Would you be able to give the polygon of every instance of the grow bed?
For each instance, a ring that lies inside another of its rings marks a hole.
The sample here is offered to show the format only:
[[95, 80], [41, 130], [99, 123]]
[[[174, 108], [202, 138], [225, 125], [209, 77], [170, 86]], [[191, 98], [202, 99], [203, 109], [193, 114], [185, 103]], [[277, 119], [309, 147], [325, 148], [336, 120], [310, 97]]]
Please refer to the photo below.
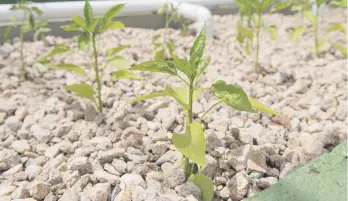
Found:
[[[183, 132], [184, 112], [171, 98], [160, 98], [132, 104], [125, 102], [134, 97], [163, 89], [164, 85], [181, 86], [179, 80], [160, 74], [143, 73], [144, 79], [139, 81], [120, 80], [109, 82], [108, 75], [104, 77], [102, 96], [105, 103], [103, 115], [97, 113], [89, 102], [68, 93], [62, 86], [80, 82], [83, 78], [71, 72], [48, 69], [36, 63], [36, 59], [44, 55], [57, 44], [65, 44], [76, 48], [76, 38], [67, 38], [47, 36], [47, 46], [40, 42], [24, 42], [24, 55], [29, 81], [19, 82], [20, 56], [16, 49], [19, 45], [18, 40], [0, 46], [0, 132], [1, 136], [0, 149], [0, 200], [27, 198], [68, 201], [89, 200], [200, 200], [200, 188], [189, 182], [185, 182], [184, 170], [178, 165], [183, 156], [176, 151], [170, 140], [172, 132]], [[235, 111], [224, 105], [217, 107], [203, 120], [207, 142], [206, 168], [202, 172], [213, 179], [215, 188], [214, 200], [238, 200], [249, 197], [287, 177], [296, 168], [329, 151], [342, 141], [346, 141], [347, 117], [346, 59], [336, 49], [327, 48], [317, 57], [306, 49], [313, 44], [312, 34], [308, 33], [295, 44], [289, 40], [290, 30], [301, 22], [300, 15], [291, 16], [273, 14], [265, 16], [265, 23], [275, 24], [279, 30], [278, 38], [273, 42], [265, 31], [261, 33], [260, 65], [263, 70], [261, 74], [253, 74], [253, 61], [243, 53], [243, 49], [235, 41], [237, 15], [214, 16], [215, 38], [207, 41], [206, 54], [211, 56], [211, 63], [201, 81], [202, 87], [209, 87], [217, 78], [241, 86], [250, 96], [255, 97], [283, 115], [276, 117], [259, 113], [251, 114]], [[121, 45], [131, 45], [121, 53], [132, 65], [153, 59], [151, 38], [164, 30], [126, 28], [122, 30], [104, 32], [101, 42], [102, 52], [99, 56], [102, 61], [105, 57], [105, 49]], [[170, 35], [176, 42], [176, 53], [182, 57], [187, 55], [195, 36], [179, 37], [179, 31], [171, 30]], [[346, 18], [346, 12], [341, 9], [327, 9], [320, 27], [322, 33], [333, 22], [343, 22]], [[203, 114], [217, 100], [211, 93], [203, 93], [200, 100], [194, 105], [193, 113], [195, 118]], [[53, 63], [72, 63], [90, 68], [89, 64], [80, 56], [63, 54], [53, 58]], [[343, 41], [345, 36], [335, 32], [325, 36], [332, 42]], [[236, 164], [236, 156], [246, 164]], [[114, 66], [108, 66], [107, 72], [111, 71]]]

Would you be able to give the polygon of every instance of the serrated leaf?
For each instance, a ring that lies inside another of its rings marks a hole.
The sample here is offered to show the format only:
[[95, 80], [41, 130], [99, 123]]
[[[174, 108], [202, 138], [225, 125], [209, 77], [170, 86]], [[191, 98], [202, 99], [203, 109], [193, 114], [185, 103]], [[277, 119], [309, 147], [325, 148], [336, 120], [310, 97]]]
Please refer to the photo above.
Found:
[[177, 75], [177, 71], [173, 62], [167, 61], [148, 61], [137, 65], [131, 68], [132, 70], [136, 70], [150, 72], [158, 72], [173, 75]]
[[305, 10], [304, 13], [305, 18], [312, 24], [315, 25], [313, 24], [317, 24], [317, 15], [309, 11]]
[[80, 27], [75, 23], [71, 23], [71, 24], [63, 26], [61, 26], [62, 29], [66, 31], [79, 31], [80, 29]]
[[125, 79], [138, 80], [142, 79], [142, 77], [131, 72], [132, 71], [124, 70], [118, 70], [120, 71], [112, 72], [111, 74], [111, 78], [114, 79]]
[[337, 44], [334, 45], [337, 50], [338, 50], [343, 54], [346, 59], [347, 57], [347, 48], [341, 45]]
[[273, 5], [271, 9], [271, 12], [277, 12], [283, 10], [287, 8], [291, 5], [291, 2], [287, 1], [283, 2], [279, 2]]
[[344, 33], [346, 32], [346, 30], [344, 26], [342, 26], [344, 25], [340, 23], [336, 23], [334, 24], [327, 29], [327, 32], [338, 31]]
[[112, 58], [114, 55], [127, 48], [131, 46], [127, 45], [129, 46], [124, 46], [123, 45], [113, 48], [111, 48], [107, 49], [107, 53], [106, 53], [108, 58]]
[[192, 73], [190, 62], [185, 59], [179, 58], [175, 55], [173, 53], [174, 64], [175, 62], [175, 67], [182, 72], [188, 77], [189, 77], [193, 74]]
[[43, 13], [43, 11], [37, 7], [36, 6], [32, 6], [31, 8], [37, 15], [41, 16]]
[[81, 33], [77, 36], [78, 44], [78, 48], [81, 50], [85, 51], [89, 48], [90, 38], [90, 34], [87, 32], [83, 32]]
[[165, 55], [165, 50], [164, 49], [160, 49], [160, 50], [156, 52], [154, 59], [155, 60], [163, 60]]
[[194, 42], [194, 43], [190, 50], [190, 62], [192, 70], [192, 71], [194, 74], [196, 73], [199, 62], [203, 54], [205, 46], [206, 34], [206, 27], [205, 24], [200, 33]]
[[253, 110], [248, 98], [247, 94], [239, 87], [231, 84], [226, 84], [226, 82], [221, 80], [215, 82], [212, 86], [212, 90], [215, 95], [227, 105], [237, 110], [250, 112], [254, 113], [255, 111]]
[[72, 51], [70, 47], [65, 45], [59, 44], [57, 45], [48, 53], [46, 57], [48, 57], [52, 56], [66, 52]]
[[278, 33], [277, 27], [274, 25], [272, 25], [268, 27], [268, 31], [270, 35], [272, 40], [275, 40], [277, 36], [277, 31]]
[[105, 13], [103, 17], [102, 23], [106, 23], [100, 26], [103, 26], [113, 20], [114, 17], [124, 8], [125, 4], [119, 4], [117, 5], [116, 5], [112, 7], [108, 10]]
[[214, 186], [213, 181], [209, 178], [203, 175], [197, 174], [192, 174], [189, 179], [193, 182], [200, 188], [202, 195], [202, 200], [205, 201], [210, 201], [213, 199], [214, 195]]
[[83, 98], [86, 98], [94, 102], [95, 104], [94, 94], [94, 90], [92, 86], [87, 84], [81, 83], [82, 84], [77, 84], [69, 85], [64, 87], [65, 89], [72, 92], [76, 95]]
[[84, 15], [87, 27], [91, 24], [93, 23], [94, 18], [91, 5], [90, 4], [88, 0], [85, 0], [84, 11]]
[[127, 61], [124, 57], [120, 56], [116, 56], [110, 61], [110, 65], [111, 64], [117, 68], [120, 69], [127, 69], [131, 67], [131, 66], [128, 60]]
[[305, 31], [305, 27], [301, 26], [297, 27], [295, 27], [292, 32], [291, 35], [291, 39], [292, 41], [296, 41], [303, 35]]
[[202, 167], [206, 167], [205, 159], [206, 145], [206, 141], [204, 136], [202, 124], [195, 122], [188, 125], [188, 129], [185, 134], [181, 134], [173, 133], [172, 137], [172, 141], [177, 150], [182, 154], [187, 157], [197, 164]]
[[32, 29], [35, 27], [35, 19], [33, 14], [31, 12], [29, 15], [28, 22], [30, 26], [31, 30]]
[[87, 26], [84, 19], [80, 16], [73, 16], [72, 19], [73, 22], [79, 27], [87, 31]]
[[257, 100], [253, 98], [249, 97], [248, 98], [251, 105], [254, 110], [259, 110], [259, 111], [273, 115], [279, 115], [279, 113], [267, 107]]
[[102, 27], [100, 31], [102, 32], [107, 30], [118, 29], [123, 29], [125, 26], [122, 22], [118, 21], [112, 21], [114, 22], [109, 22], [109, 23]]
[[48, 66], [48, 68], [56, 69], [61, 70], [67, 70], [72, 72], [76, 72], [82, 74], [82, 75], [86, 75], [86, 74], [85, 70], [78, 66], [73, 64], [58, 64], [56, 65]]

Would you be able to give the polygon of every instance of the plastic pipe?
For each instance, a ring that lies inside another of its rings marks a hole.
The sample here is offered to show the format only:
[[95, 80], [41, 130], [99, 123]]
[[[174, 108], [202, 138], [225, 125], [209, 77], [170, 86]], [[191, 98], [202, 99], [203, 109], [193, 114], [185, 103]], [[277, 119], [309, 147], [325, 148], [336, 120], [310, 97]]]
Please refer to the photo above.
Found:
[[[189, 27], [195, 29], [196, 33], [199, 33], [204, 24], [206, 24], [207, 38], [213, 38], [213, 24], [212, 15], [208, 8], [204, 7], [203, 5], [210, 7], [215, 7], [228, 4], [233, 4], [234, 0], [190, 0], [182, 1], [170, 0], [172, 1], [164, 0], [140, 0], [142, 1], [134, 0], [106, 0], [101, 1], [90, 1], [95, 16], [101, 16], [111, 7], [117, 4], [125, 3], [125, 6], [118, 16], [132, 16], [152, 14], [158, 10], [164, 3], [171, 3], [175, 6], [178, 5], [178, 13], [182, 15], [186, 19], [195, 22]], [[70, 2], [58, 2], [34, 3], [31, 5], [39, 7], [44, 13], [39, 19], [47, 21], [58, 19], [70, 20], [72, 15], [79, 15], [83, 16], [84, 1], [78, 1]], [[9, 9], [11, 5], [0, 5], [0, 23], [6, 23], [10, 22], [9, 17], [12, 16], [18, 21], [26, 20], [22, 11], [10, 11]]]

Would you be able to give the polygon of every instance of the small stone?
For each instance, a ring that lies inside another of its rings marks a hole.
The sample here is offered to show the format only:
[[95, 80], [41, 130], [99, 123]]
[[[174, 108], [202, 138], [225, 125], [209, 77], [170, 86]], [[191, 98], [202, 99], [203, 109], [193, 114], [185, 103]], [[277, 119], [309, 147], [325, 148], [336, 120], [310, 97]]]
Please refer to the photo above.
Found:
[[74, 171], [77, 170], [80, 174], [81, 175], [88, 174], [93, 172], [93, 166], [91, 162], [89, 161], [87, 157], [78, 157], [71, 161], [69, 169]]
[[244, 169], [248, 166], [247, 165], [248, 160], [252, 154], [253, 150], [252, 146], [250, 145], [245, 145], [236, 149], [231, 150], [231, 152], [229, 152], [227, 158], [228, 158], [228, 162], [235, 170], [239, 171]]
[[58, 201], [80, 201], [80, 197], [77, 192], [73, 189], [69, 189], [65, 191], [63, 195]]
[[57, 197], [51, 192], [45, 197], [44, 201], [56, 201], [57, 199]]
[[28, 189], [22, 186], [20, 186], [11, 194], [11, 198], [14, 199], [23, 199], [28, 198], [30, 197], [30, 193]]
[[268, 160], [271, 166], [279, 169], [284, 162], [285, 162], [285, 160], [282, 156], [276, 155], [270, 155], [268, 158]]
[[267, 168], [266, 159], [266, 153], [262, 151], [254, 151], [251, 155], [249, 159], [248, 158], [247, 166], [248, 170], [253, 170], [261, 172], [266, 173]]
[[97, 149], [105, 150], [110, 149], [112, 147], [112, 143], [110, 139], [106, 137], [95, 137], [93, 138], [86, 143], [92, 146], [99, 148]]
[[111, 174], [118, 176], [121, 174], [115, 169], [115, 167], [108, 163], [107, 163], [105, 164], [104, 165], [104, 169]]
[[4, 182], [0, 184], [0, 196], [4, 196], [9, 195], [15, 191], [16, 189], [16, 187], [11, 185], [12, 184], [9, 184]]
[[58, 144], [56, 144], [52, 146], [47, 149], [46, 148], [45, 155], [45, 156], [49, 158], [53, 158], [57, 156], [60, 152], [60, 148], [61, 146], [59, 142]]
[[23, 170], [23, 168], [22, 164], [19, 164], [2, 173], [2, 176], [6, 177], [6, 178], [10, 176], [14, 176], [14, 174], [19, 172]]
[[112, 163], [113, 167], [119, 172], [122, 174], [126, 173], [127, 165], [127, 163], [125, 161], [117, 159], [114, 159]]
[[167, 142], [159, 141], [155, 142], [157, 143], [152, 144], [152, 149], [151, 149], [153, 154], [156, 156], [161, 156], [165, 153], [168, 148], [169, 147]]
[[51, 138], [51, 134], [50, 130], [43, 128], [39, 125], [38, 124], [34, 124], [31, 128], [30, 130], [32, 133], [32, 134], [37, 141], [41, 143], [47, 143]]
[[94, 105], [90, 104], [86, 104], [86, 107], [84, 111], [84, 120], [88, 121], [92, 121], [96, 118], [97, 114], [98, 114]]
[[317, 141], [313, 135], [306, 133], [301, 133], [299, 137], [299, 140], [302, 147], [305, 152], [305, 154], [312, 156], [313, 158], [325, 153], [325, 150], [323, 148], [324, 145], [321, 142]]
[[114, 158], [118, 158], [123, 156], [125, 152], [125, 149], [121, 148], [113, 148], [113, 149], [106, 151], [100, 151], [97, 158], [98, 158], [99, 162], [102, 163], [108, 163], [112, 162]]
[[48, 183], [40, 181], [35, 181], [37, 182], [34, 182], [31, 192], [31, 194], [34, 198], [39, 200], [43, 199], [49, 194], [50, 190], [50, 185]]
[[175, 162], [181, 159], [182, 157], [182, 155], [178, 152], [177, 151], [169, 150], [158, 159], [157, 159], [156, 163], [157, 165], [161, 165], [166, 162]]
[[230, 193], [228, 187], [226, 186], [221, 190], [219, 192], [219, 196], [224, 199], [226, 199], [230, 197]]
[[280, 172], [279, 171], [277, 168], [268, 168], [266, 174], [267, 176], [272, 177], [279, 177]]
[[204, 175], [208, 177], [213, 179], [215, 176], [216, 175], [218, 174], [219, 170], [218, 163], [216, 159], [211, 156], [207, 155], [205, 157], [206, 161], [206, 165], [202, 171], [202, 175]]
[[111, 193], [111, 188], [110, 184], [106, 183], [99, 183], [97, 184], [88, 190], [88, 196], [90, 200], [91, 201], [108, 201]]
[[244, 172], [240, 172], [238, 173], [228, 181], [227, 186], [229, 190], [231, 197], [234, 200], [242, 200], [247, 193], [248, 192], [249, 184], [247, 177], [247, 176]]
[[256, 184], [258, 188], [263, 189], [264, 189], [268, 188], [277, 183], [278, 179], [275, 177], [264, 177], [266, 178], [261, 178], [256, 181]]
[[215, 148], [220, 147], [221, 147], [221, 143], [219, 138], [214, 134], [216, 133], [211, 133], [207, 135], [206, 134], [206, 139], [207, 141], [206, 146], [207, 144], [206, 150], [209, 152], [214, 150]]
[[14, 149], [19, 153], [23, 153], [27, 151], [30, 151], [31, 150], [31, 146], [29, 144], [27, 140], [17, 140], [19, 141], [14, 141], [11, 146]]
[[283, 164], [280, 172], [279, 179], [282, 179], [289, 175], [289, 174], [295, 170], [296, 166], [297, 165], [293, 164], [287, 162]]
[[177, 192], [179, 196], [184, 197], [186, 197], [190, 195], [193, 195], [197, 200], [201, 200], [201, 192], [199, 188], [197, 185], [190, 181], [186, 182], [185, 183], [175, 187], [175, 191]]
[[118, 182], [119, 181], [119, 177], [116, 176], [105, 171], [101, 170], [98, 170], [94, 172], [94, 176], [101, 182], [107, 182], [111, 184], [112, 185], [116, 185]]
[[124, 186], [128, 189], [132, 189], [132, 187], [136, 186], [140, 186], [145, 187], [146, 185], [145, 181], [144, 180], [140, 175], [136, 174], [124, 174], [120, 179], [122, 185], [126, 185]]
[[18, 164], [19, 162], [19, 157], [17, 153], [17, 152], [8, 149], [4, 149], [0, 151], [0, 171], [5, 171], [14, 166]]
[[284, 115], [276, 115], [278, 116], [274, 116], [272, 119], [272, 122], [282, 125], [286, 128], [289, 129], [291, 129], [291, 120], [289, 119], [290, 118]]
[[28, 180], [31, 181], [33, 180], [41, 173], [42, 167], [41, 167], [37, 165], [34, 164], [27, 166], [25, 170], [26, 175], [28, 176]]
[[171, 188], [175, 188], [174, 187], [184, 183], [186, 179], [186, 177], [184, 171], [180, 166], [174, 165], [170, 163], [166, 163], [162, 164], [161, 168], [164, 174], [164, 185], [166, 185]]

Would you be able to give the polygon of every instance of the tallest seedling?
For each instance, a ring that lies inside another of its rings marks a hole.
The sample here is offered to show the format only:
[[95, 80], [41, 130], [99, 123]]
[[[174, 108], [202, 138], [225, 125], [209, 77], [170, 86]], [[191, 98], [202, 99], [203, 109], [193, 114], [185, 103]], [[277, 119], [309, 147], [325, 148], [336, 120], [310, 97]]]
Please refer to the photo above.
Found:
[[[92, 46], [93, 52], [93, 59], [92, 64], [95, 77], [93, 80], [91, 85], [84, 83], [70, 85], [65, 87], [68, 90], [81, 97], [91, 100], [96, 106], [99, 112], [102, 112], [103, 104], [101, 95], [102, 87], [102, 76], [107, 65], [110, 63], [121, 69], [111, 74], [112, 78], [117, 79], [127, 78], [128, 79], [140, 79], [140, 77], [133, 74], [126, 69], [130, 67], [123, 57], [116, 55], [119, 52], [128, 47], [126, 45], [108, 49], [106, 53], [108, 58], [101, 66], [98, 60], [99, 49], [97, 44], [100, 34], [108, 30], [124, 28], [124, 23], [117, 21], [113, 21], [113, 18], [121, 11], [124, 6], [124, 4], [115, 5], [108, 10], [106, 12], [102, 17], [94, 17], [91, 6], [88, 0], [86, 0], [84, 7], [84, 18], [80, 16], [73, 16], [71, 24], [61, 27], [66, 31], [80, 32], [77, 37], [79, 50], [87, 51], [91, 45]], [[49, 54], [39, 60], [40, 63], [46, 63], [48, 62], [47, 58], [59, 54], [68, 52], [73, 53], [78, 53], [68, 46], [60, 44], [55, 47]], [[87, 77], [86, 71], [80, 67], [73, 64], [58, 64], [48, 67], [61, 70], [67, 70], [82, 74], [82, 75]], [[94, 89], [93, 83], [96, 83], [96, 93]], [[98, 22], [100, 26], [97, 26]]]
[[210, 59], [203, 59], [206, 38], [205, 35], [206, 31], [204, 27], [195, 41], [190, 51], [190, 59], [180, 58], [174, 55], [174, 61], [147, 61], [131, 68], [132, 70], [163, 73], [178, 77], [186, 86], [177, 88], [166, 86], [164, 90], [155, 92], [135, 98], [129, 102], [140, 101], [156, 97], [167, 96], [173, 98], [182, 106], [186, 113], [186, 130], [183, 134], [173, 133], [172, 138], [172, 142], [178, 151], [184, 156], [183, 165], [187, 179], [192, 181], [201, 189], [202, 195], [202, 200], [207, 201], [213, 200], [214, 191], [213, 181], [201, 173], [206, 165], [205, 156], [206, 148], [206, 144], [203, 127], [200, 120], [195, 121], [192, 111], [193, 107], [193, 102], [198, 100], [200, 95], [200, 90], [207, 90], [213, 93], [217, 96], [218, 100], [202, 117], [203, 118], [213, 108], [219, 104], [224, 103], [237, 110], [256, 113], [256, 110], [272, 114], [277, 114], [276, 112], [266, 107], [261, 103], [247, 95], [240, 87], [229, 84], [221, 80], [217, 81], [208, 88], [199, 88], [197, 84], [200, 77], [207, 67]]

